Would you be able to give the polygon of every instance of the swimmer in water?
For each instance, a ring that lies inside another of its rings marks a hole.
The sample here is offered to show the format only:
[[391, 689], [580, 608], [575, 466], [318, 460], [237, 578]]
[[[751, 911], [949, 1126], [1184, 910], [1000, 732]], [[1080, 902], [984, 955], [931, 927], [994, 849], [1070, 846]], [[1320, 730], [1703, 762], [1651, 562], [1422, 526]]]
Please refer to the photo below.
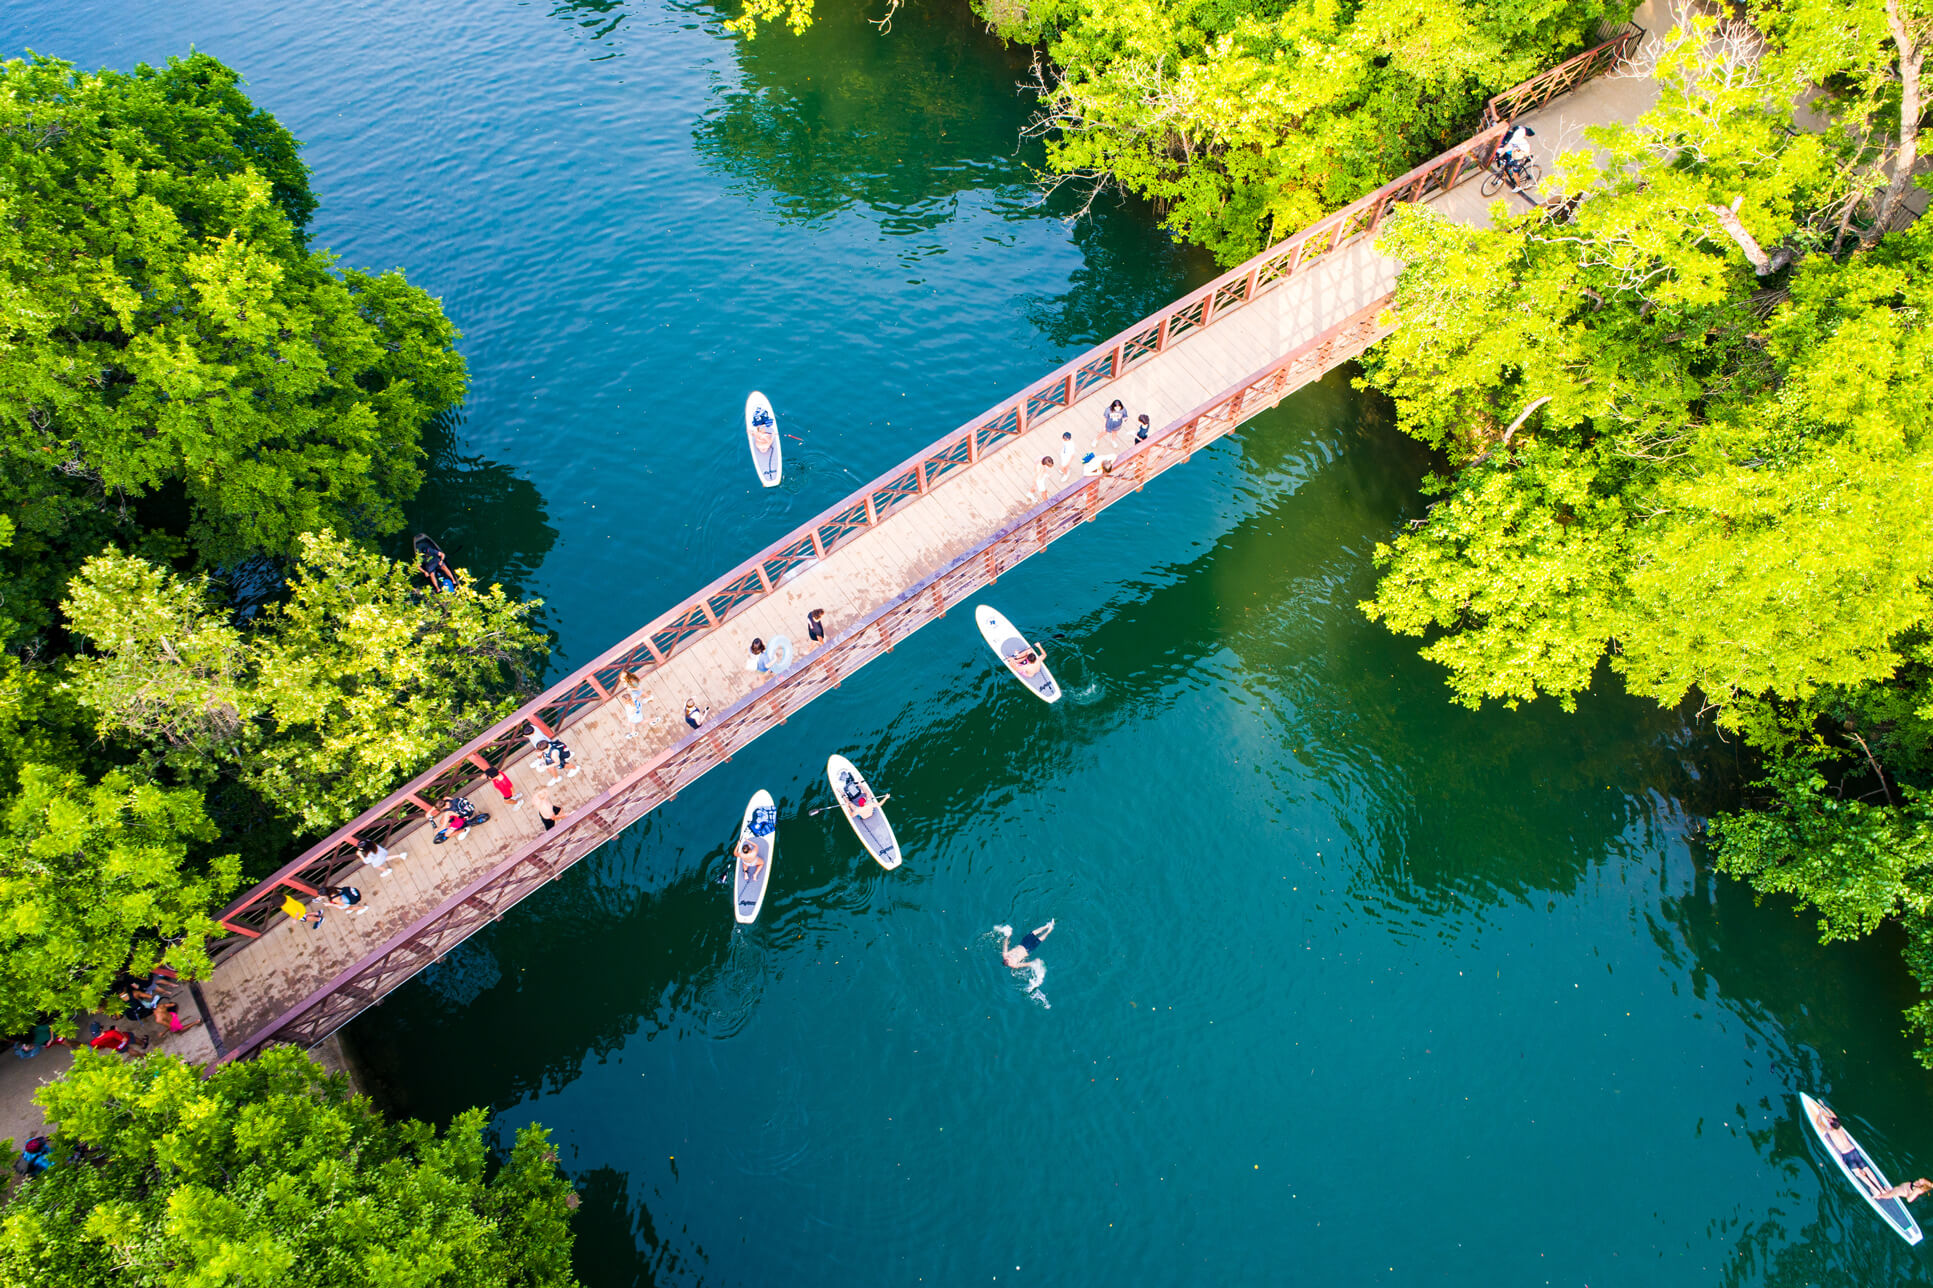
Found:
[[1030, 932], [1017, 944], [1012, 943], [1013, 928], [1006, 925], [996, 925], [993, 929], [1001, 935], [1001, 954], [1003, 963], [1011, 969], [1026, 973], [1028, 977], [1027, 993], [1044, 1006], [1050, 1005], [1040, 990], [1046, 971], [1044, 964], [1033, 954], [1054, 928], [1056, 922], [1050, 919], [1048, 923]]
[[1011, 944], [1012, 928], [1004, 925], [994, 927], [1002, 934], [1002, 959], [1009, 968], [1019, 969], [1029, 960], [1030, 954], [1039, 948], [1042, 942], [1054, 929], [1055, 921], [1050, 919], [1048, 923], [1030, 932], [1016, 945]]

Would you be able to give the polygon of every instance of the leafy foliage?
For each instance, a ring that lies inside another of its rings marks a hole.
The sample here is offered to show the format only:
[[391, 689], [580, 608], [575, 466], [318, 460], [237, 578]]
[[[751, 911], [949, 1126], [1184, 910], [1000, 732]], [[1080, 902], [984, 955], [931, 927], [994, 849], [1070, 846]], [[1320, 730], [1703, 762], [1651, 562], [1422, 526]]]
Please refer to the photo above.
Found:
[[111, 990], [124, 964], [138, 976], [164, 962], [189, 978], [206, 974], [209, 964], [202, 944], [219, 931], [209, 911], [237, 883], [237, 861], [224, 856], [199, 873], [187, 863], [190, 843], [214, 839], [198, 793], [190, 789], [165, 789], [116, 770], [91, 785], [81, 774], [31, 762], [22, 766], [0, 830], [0, 960], [0, 1032], [27, 1031], [46, 1014], [68, 1029], [67, 1016], [94, 1008]]
[[453, 593], [427, 593], [413, 569], [324, 532], [303, 537], [289, 596], [245, 630], [225, 620], [206, 585], [113, 550], [86, 563], [63, 606], [73, 632], [94, 646], [71, 664], [76, 696], [95, 715], [101, 734], [126, 736], [190, 775], [233, 774], [310, 831], [328, 830], [513, 710], [527, 691], [546, 642], [529, 620], [538, 603], [511, 601], [498, 586], [482, 591], [463, 573]]
[[[1401, 211], [1384, 233], [1383, 249], [1405, 261], [1395, 306], [1403, 324], [1373, 357], [1371, 380], [1394, 396], [1401, 425], [1445, 452], [1455, 471], [1428, 481], [1440, 500], [1377, 554], [1385, 573], [1365, 611], [1427, 644], [1461, 703], [1553, 696], [1569, 706], [1605, 661], [1629, 689], [1671, 706], [1694, 695], [1761, 754], [1765, 771], [1745, 807], [1712, 823], [1721, 868], [1815, 910], [1825, 939], [1856, 937], [1895, 917], [1909, 930], [1908, 965], [1933, 992], [1933, 526], [1933, 398], [1924, 375], [1933, 361], [1933, 227], [1896, 228], [1892, 186], [1874, 158], [1893, 151], [1910, 160], [1916, 113], [1903, 111], [1933, 20], [1898, 0], [1800, 0], [1758, 14], [1759, 30], [1699, 17], [1652, 50], [1661, 99], [1637, 124], [1593, 130], [1594, 153], [1568, 156], [1545, 190], [1555, 207], [1515, 218], [1497, 207], [1490, 231], [1457, 227], [1424, 210]], [[1933, 1001], [1908, 1013], [1933, 1066]], [[1817, 80], [1812, 129], [1797, 130], [1791, 106]]]
[[1628, 18], [1630, 6], [1615, 0], [1523, 5], [1479, 0], [1309, 0], [1252, 4], [1213, 0], [1135, 0], [1019, 7], [980, 0], [980, 10], [1003, 36], [1044, 40], [1055, 68], [1042, 81], [1049, 165], [1062, 175], [1118, 186], [1157, 202], [1173, 231], [1232, 264], [1399, 175], [1467, 133], [1487, 98], [1581, 49], [1604, 21]]
[[[199, 53], [160, 68], [86, 75], [55, 59], [12, 60], [0, 66], [0, 321], [0, 506], [20, 532], [8, 577], [35, 587], [26, 604], [45, 605], [74, 564], [112, 531], [127, 531], [125, 501], [178, 488], [191, 514], [186, 535], [201, 557], [216, 563], [258, 552], [294, 554], [300, 534], [327, 526], [361, 536], [401, 527], [399, 503], [420, 485], [421, 426], [464, 394], [464, 365], [451, 346], [456, 334], [435, 301], [394, 274], [337, 273], [330, 256], [305, 247], [300, 228], [315, 206], [292, 136], [242, 95], [236, 73]], [[12, 600], [30, 628], [46, 621]]]
[[276, 1047], [255, 1060], [201, 1070], [158, 1054], [135, 1062], [83, 1050], [70, 1073], [36, 1095], [56, 1128], [54, 1167], [24, 1183], [0, 1219], [0, 1285], [42, 1285], [51, 1266], [73, 1288], [134, 1282], [182, 1288], [216, 1284], [482, 1288], [561, 1288], [572, 1283], [569, 1214], [577, 1202], [540, 1127], [523, 1129], [503, 1165], [491, 1174], [479, 1108], [460, 1113], [443, 1134], [417, 1121], [387, 1124], [368, 1102], [293, 1047]]

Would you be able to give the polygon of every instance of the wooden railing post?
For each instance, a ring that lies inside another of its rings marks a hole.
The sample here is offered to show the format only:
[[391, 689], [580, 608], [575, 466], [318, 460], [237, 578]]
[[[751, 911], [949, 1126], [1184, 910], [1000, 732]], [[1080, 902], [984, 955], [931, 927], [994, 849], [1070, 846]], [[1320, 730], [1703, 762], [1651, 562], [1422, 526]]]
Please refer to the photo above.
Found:
[[761, 561], [756, 567], [756, 573], [762, 592], [768, 595], [773, 592], [773, 585], [767, 573], [764, 563]]

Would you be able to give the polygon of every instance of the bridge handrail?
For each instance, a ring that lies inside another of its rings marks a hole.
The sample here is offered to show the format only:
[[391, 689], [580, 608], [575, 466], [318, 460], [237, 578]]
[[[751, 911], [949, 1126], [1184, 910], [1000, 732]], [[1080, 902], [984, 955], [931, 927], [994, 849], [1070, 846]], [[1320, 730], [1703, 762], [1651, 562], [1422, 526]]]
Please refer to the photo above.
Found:
[[[1392, 297], [1387, 296], [1275, 359], [1234, 388], [1220, 392], [1123, 450], [1112, 473], [1074, 480], [1009, 521], [974, 549], [959, 555], [843, 629], [793, 671], [738, 698], [715, 715], [706, 728], [660, 750], [565, 816], [557, 829], [528, 838], [489, 869], [474, 876], [360, 962], [347, 967], [279, 1015], [223, 1048], [223, 1060], [241, 1059], [278, 1037], [318, 1040], [375, 1000], [378, 989], [358, 986], [372, 968], [417, 947], [418, 955], [397, 966], [402, 979], [442, 956], [436, 929], [467, 903], [481, 916], [500, 915], [501, 905], [487, 903], [487, 896], [536, 868], [538, 882], [556, 879], [571, 860], [545, 865], [539, 855], [583, 818], [616, 808], [640, 785], [648, 782], [669, 798], [682, 784], [681, 764], [688, 764], [694, 744], [710, 740], [721, 755], [743, 745], [811, 697], [788, 701], [785, 690], [837, 682], [839, 649], [874, 633], [873, 648], [886, 647], [962, 600], [961, 575], [971, 584], [985, 584], [1003, 571], [1001, 547], [1036, 547], [1054, 537], [1096, 516], [1099, 510], [1241, 422], [1244, 405], [1271, 406], [1295, 385], [1286, 378], [1300, 365], [1326, 371], [1328, 354], [1356, 331], [1384, 332], [1379, 316]], [[895, 637], [889, 624], [913, 612]], [[348, 1013], [325, 1014], [331, 1003]]]
[[1600, 32], [1598, 42], [1585, 51], [1550, 68], [1529, 80], [1493, 96], [1486, 105], [1483, 122], [1486, 126], [1507, 123], [1606, 71], [1633, 53], [1646, 34], [1646, 30], [1635, 23], [1627, 22]]
[[[887, 518], [901, 505], [989, 455], [1094, 389], [1114, 382], [1140, 363], [1365, 236], [1374, 235], [1391, 207], [1452, 189], [1487, 164], [1507, 125], [1507, 118], [1227, 271], [1201, 288], [1076, 357], [836, 503], [575, 671], [251, 888], [226, 907], [217, 920], [231, 935], [210, 946], [217, 959], [261, 934], [280, 917], [285, 888], [312, 895], [358, 861], [354, 848], [364, 838], [381, 842], [421, 822], [436, 799], [471, 788], [526, 747], [525, 723], [560, 733], [583, 711], [610, 699], [620, 670], [642, 671], [662, 665], [693, 639], [718, 628], [812, 563]], [[1490, 101], [1538, 105], [1612, 66], [1643, 32], [1632, 28]]]

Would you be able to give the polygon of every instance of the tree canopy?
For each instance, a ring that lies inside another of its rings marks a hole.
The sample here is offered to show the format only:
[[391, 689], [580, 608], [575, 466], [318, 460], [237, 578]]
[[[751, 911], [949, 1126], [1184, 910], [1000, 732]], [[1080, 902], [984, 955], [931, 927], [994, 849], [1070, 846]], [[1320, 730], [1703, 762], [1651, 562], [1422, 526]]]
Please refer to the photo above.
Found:
[[284, 1046], [204, 1072], [171, 1056], [151, 1055], [137, 1061], [81, 1050], [71, 1071], [35, 1095], [55, 1129], [53, 1166], [23, 1182], [0, 1216], [0, 1285], [42, 1286], [53, 1266], [71, 1288], [133, 1282], [179, 1288], [218, 1284], [391, 1288], [565, 1288], [573, 1283], [569, 1215], [578, 1204], [541, 1127], [525, 1127], [500, 1167], [491, 1168], [480, 1108], [459, 1113], [443, 1133], [414, 1120], [390, 1124], [366, 1101], [295, 1048]]
[[306, 247], [301, 227], [316, 206], [292, 136], [242, 95], [236, 73], [197, 53], [163, 67], [85, 74], [54, 58], [15, 59], [0, 66], [0, 319], [8, 342], [0, 351], [0, 507], [17, 530], [6, 579], [36, 593], [9, 602], [24, 627], [41, 627], [63, 577], [109, 533], [134, 535], [127, 502], [167, 494], [185, 503], [187, 546], [211, 565], [258, 553], [294, 555], [302, 534], [327, 527], [362, 538], [400, 529], [400, 505], [420, 484], [420, 431], [429, 418], [461, 399], [466, 382], [452, 327], [435, 301], [397, 275], [339, 271], [330, 255]]
[[513, 710], [521, 701], [545, 652], [545, 639], [528, 620], [540, 601], [519, 603], [494, 586], [481, 590], [462, 572], [455, 591], [428, 594], [414, 569], [324, 532], [304, 535], [286, 601], [271, 605], [247, 628], [234, 624], [206, 585], [112, 548], [81, 567], [63, 606], [72, 631], [93, 647], [70, 663], [73, 687], [103, 736], [120, 735], [191, 777], [230, 772], [309, 832], [327, 831]]
[[[1629, 18], [1631, 0], [1589, 0], [1529, 5], [1480, 0], [1265, 0], [1126, 0], [1099, 4], [1089, 0], [971, 0], [975, 11], [998, 37], [1040, 45], [1046, 57], [1035, 62], [1040, 112], [1029, 131], [1045, 138], [1050, 185], [1072, 184], [1093, 198], [1113, 188], [1153, 201], [1174, 233], [1232, 264], [1381, 185], [1469, 133], [1486, 99], [1584, 48], [1604, 24]], [[752, 37], [762, 23], [783, 22], [796, 32], [812, 21], [812, 0], [746, 0], [733, 27]]]
[[[1397, 212], [1381, 245], [1405, 263], [1394, 306], [1401, 326], [1369, 359], [1370, 381], [1393, 396], [1402, 427], [1444, 451], [1450, 470], [1426, 482], [1437, 498], [1426, 515], [1377, 551], [1383, 577], [1365, 610], [1399, 632], [1425, 638], [1459, 702], [1574, 700], [1606, 665], [1628, 689], [1670, 706], [1692, 698], [1761, 753], [1765, 776], [1745, 805], [1713, 825], [1721, 867], [1814, 907], [1826, 938], [1865, 933], [1889, 916], [1905, 917], [1921, 982], [1933, 990], [1933, 897], [1927, 791], [1933, 790], [1933, 703], [1927, 685], [1933, 624], [1933, 342], [1933, 228], [1904, 222], [1902, 163], [1910, 169], [1922, 110], [1916, 83], [1933, 17], [1907, 0], [1802, 0], [1756, 10], [1750, 23], [1697, 16], [1646, 54], [1663, 89], [1656, 107], [1633, 125], [1598, 127], [1541, 190], [1545, 206], [1519, 215], [1496, 206], [1491, 229], [1462, 228], [1423, 208]], [[1919, 1007], [1912, 1020], [1933, 1036], [1933, 1008]]]
[[[163, 961], [191, 977], [209, 969], [202, 946], [244, 870], [272, 869], [295, 839], [336, 825], [500, 716], [544, 659], [529, 607], [463, 579], [455, 594], [429, 594], [373, 543], [397, 529], [422, 477], [424, 428], [465, 394], [455, 331], [435, 300], [394, 273], [360, 274], [307, 244], [304, 225], [317, 206], [293, 136], [245, 96], [235, 71], [196, 53], [159, 67], [89, 73], [41, 55], [0, 63], [0, 537], [0, 903], [0, 1034], [96, 1007], [124, 970], [141, 976]], [[237, 604], [224, 591], [244, 561], [263, 572], [257, 603]]]

